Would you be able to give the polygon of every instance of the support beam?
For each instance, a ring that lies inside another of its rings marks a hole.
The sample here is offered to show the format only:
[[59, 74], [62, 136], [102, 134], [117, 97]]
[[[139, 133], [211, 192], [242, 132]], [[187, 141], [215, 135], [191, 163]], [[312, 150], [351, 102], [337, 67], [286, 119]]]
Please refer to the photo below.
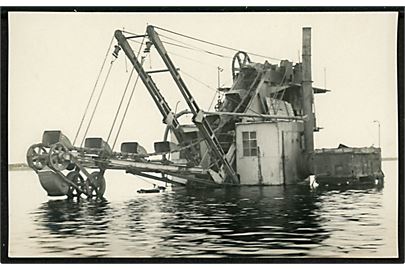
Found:
[[236, 116], [234, 117], [245, 118], [245, 117], [252, 118], [260, 118], [272, 120], [298, 120], [305, 121], [306, 117], [306, 116], [301, 117], [287, 116], [268, 115], [264, 114], [251, 114], [245, 113], [225, 112], [204, 112], [204, 114], [209, 115], [219, 115], [219, 116], [223, 115]]
[[[179, 123], [173, 112], [161, 93], [160, 92], [152, 78], [147, 74], [142, 65], [138, 60], [127, 39], [120, 30], [115, 30], [115, 37], [117, 40], [119, 45], [123, 50], [126, 55], [132, 64], [150, 94], [163, 117], [163, 122], [171, 128], [178, 142], [184, 142], [184, 136]], [[195, 162], [194, 158], [196, 155], [196, 150], [192, 147], [185, 151], [185, 155], [190, 162]]]
[[176, 165], [171, 165], [159, 163], [149, 162], [143, 162], [114, 159], [111, 158], [107, 161], [100, 161], [98, 162], [104, 164], [107, 169], [117, 169], [134, 170], [146, 172], [172, 173], [187, 174], [208, 174], [207, 170], [200, 167], [191, 167]]
[[[128, 170], [125, 172], [135, 175], [148, 178], [155, 180], [173, 184], [176, 184], [185, 185], [185, 183], [178, 181], [172, 180], [165, 177], [160, 177], [142, 172], [134, 170]], [[212, 182], [207, 180], [199, 179], [194, 177], [172, 173], [166, 173], [169, 175], [183, 179], [187, 181], [194, 182], [209, 186], [218, 186], [216, 187], [220, 186], [214, 182]]]
[[[150, 70], [145, 72], [148, 74], [161, 73], [165, 72], [169, 72], [169, 70], [167, 69], [160, 69], [158, 70]], [[181, 69], [176, 69], [179, 70]]]
[[147, 35], [133, 35], [131, 36], [127, 36], [126, 39], [130, 39], [139, 38], [147, 37]]
[[134, 170], [127, 170], [126, 173], [127, 173], [143, 177], [159, 181], [166, 182], [164, 183], [176, 184], [185, 185], [184, 183], [173, 181], [165, 177], [161, 177], [145, 173]]
[[[128, 42], [126, 38], [120, 30], [115, 30], [115, 37], [117, 40], [119, 45], [123, 50], [126, 55], [139, 75], [154, 101], [157, 106], [163, 117], [163, 123], [173, 126], [174, 129], [177, 129], [179, 126], [178, 120], [174, 118], [171, 109], [167, 103], [154, 82], [150, 76], [146, 72], [143, 68], [141, 63], [138, 61], [137, 57]], [[176, 138], [179, 132], [175, 132]]]
[[220, 163], [226, 175], [223, 177], [234, 184], [238, 183], [238, 178], [232, 167], [226, 159], [225, 154], [218, 140], [205, 117], [194, 98], [190, 92], [170, 58], [153, 26], [149, 25], [147, 28], [147, 33], [151, 42], [153, 43], [156, 49], [166, 66], [169, 70], [172, 77], [179, 89], [191, 111], [193, 114], [193, 121], [196, 125], [204, 139], [206, 140], [209, 147], [215, 157]]

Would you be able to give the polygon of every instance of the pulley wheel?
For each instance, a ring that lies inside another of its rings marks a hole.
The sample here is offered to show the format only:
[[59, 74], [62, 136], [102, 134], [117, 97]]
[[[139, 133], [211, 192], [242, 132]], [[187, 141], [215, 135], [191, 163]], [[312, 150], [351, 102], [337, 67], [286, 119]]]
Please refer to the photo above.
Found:
[[[71, 171], [73, 172], [69, 172], [66, 177], [75, 184], [83, 191], [87, 190], [86, 189], [86, 183], [84, 179], [80, 174], [80, 173], [76, 171]], [[76, 196], [79, 197], [81, 193], [77, 188], [71, 185], [70, 184], [68, 191], [67, 196], [71, 198]]]
[[250, 63], [251, 63], [251, 61], [247, 53], [242, 51], [238, 51], [234, 56], [232, 62], [232, 75], [234, 80], [238, 75], [240, 72], [241, 68]]
[[75, 169], [76, 167], [77, 166], [73, 163], [69, 163], [68, 167], [67, 165], [67, 170], [70, 170], [71, 171]]
[[35, 170], [41, 170], [46, 166], [47, 162], [47, 153], [46, 149], [43, 144], [35, 144], [30, 147], [27, 152], [27, 164], [32, 168]]
[[49, 163], [50, 167], [57, 171], [62, 171], [67, 168], [70, 163], [70, 162], [67, 158], [68, 154], [69, 156], [69, 151], [66, 146], [65, 146], [61, 143], [55, 143], [51, 148], [49, 154]]
[[88, 185], [88, 193], [90, 197], [96, 196], [97, 197], [103, 197], [106, 188], [106, 184], [104, 176], [102, 172], [94, 172], [90, 174], [92, 175], [93, 181], [89, 178], [87, 179]]

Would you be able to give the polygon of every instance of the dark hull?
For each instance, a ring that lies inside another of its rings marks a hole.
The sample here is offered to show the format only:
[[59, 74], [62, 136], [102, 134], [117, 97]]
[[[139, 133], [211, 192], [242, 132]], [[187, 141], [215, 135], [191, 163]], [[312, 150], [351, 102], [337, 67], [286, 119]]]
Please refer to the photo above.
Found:
[[356, 185], [383, 185], [384, 181], [384, 180], [383, 176], [379, 175], [369, 175], [371, 176], [357, 177], [339, 177], [333, 176], [329, 177], [316, 177], [316, 181], [319, 185], [324, 186], [335, 186]]

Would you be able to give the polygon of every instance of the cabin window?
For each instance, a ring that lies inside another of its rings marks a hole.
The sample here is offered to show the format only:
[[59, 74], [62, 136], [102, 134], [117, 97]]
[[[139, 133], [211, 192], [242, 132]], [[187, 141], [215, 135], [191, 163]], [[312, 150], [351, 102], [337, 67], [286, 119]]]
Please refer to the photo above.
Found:
[[256, 132], [242, 132], [243, 146], [243, 156], [257, 156], [257, 145]]

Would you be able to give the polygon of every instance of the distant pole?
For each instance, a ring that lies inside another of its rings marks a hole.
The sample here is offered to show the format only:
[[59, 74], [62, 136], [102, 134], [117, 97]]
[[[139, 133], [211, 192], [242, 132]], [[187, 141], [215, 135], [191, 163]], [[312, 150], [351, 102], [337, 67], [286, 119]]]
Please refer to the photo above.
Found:
[[381, 148], [381, 137], [380, 122], [378, 120], [374, 120], [373, 123], [377, 123], [378, 125], [378, 147]]
[[219, 65], [217, 68], [218, 73], [217, 71], [217, 85], [218, 85], [217, 89], [221, 88], [220, 87], [220, 74], [223, 70]]

